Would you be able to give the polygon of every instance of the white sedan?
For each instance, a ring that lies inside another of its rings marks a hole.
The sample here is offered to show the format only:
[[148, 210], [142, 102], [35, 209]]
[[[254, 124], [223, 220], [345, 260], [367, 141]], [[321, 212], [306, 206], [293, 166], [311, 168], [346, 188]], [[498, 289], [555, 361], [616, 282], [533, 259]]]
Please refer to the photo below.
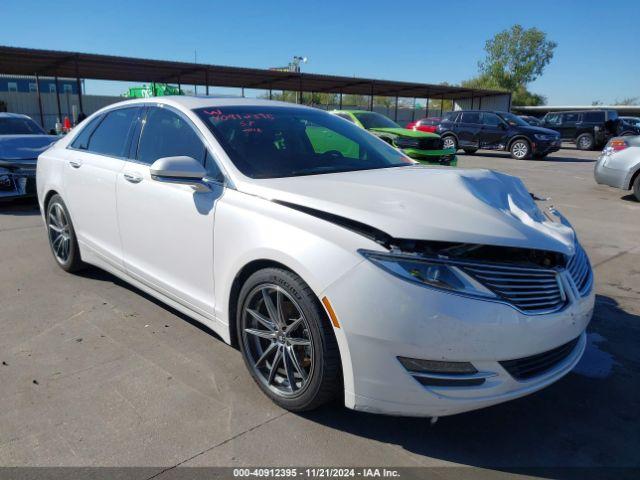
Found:
[[278, 102], [224, 98], [167, 97], [120, 102], [95, 113], [78, 128], [40, 156], [37, 169], [38, 195], [55, 261], [68, 272], [90, 264], [106, 270], [204, 324], [241, 351], [249, 371], [262, 391], [280, 406], [294, 411], [309, 410], [341, 394], [347, 407], [378, 413], [435, 417], [476, 409], [525, 395], [553, 383], [571, 370], [585, 350], [585, 331], [594, 307], [593, 276], [589, 262], [570, 225], [557, 211], [542, 213], [520, 180], [494, 171], [422, 167], [368, 132], [320, 110]]

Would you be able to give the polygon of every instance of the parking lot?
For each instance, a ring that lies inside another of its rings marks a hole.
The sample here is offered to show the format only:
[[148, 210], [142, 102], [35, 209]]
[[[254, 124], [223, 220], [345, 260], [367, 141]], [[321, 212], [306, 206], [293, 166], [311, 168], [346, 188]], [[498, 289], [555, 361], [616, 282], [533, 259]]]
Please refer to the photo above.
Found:
[[392, 418], [349, 411], [338, 403], [308, 414], [292, 414], [276, 407], [257, 388], [246, 371], [240, 353], [191, 320], [104, 272], [92, 268], [75, 277], [60, 270], [51, 258], [42, 222], [34, 202], [0, 206], [0, 464], [6, 466], [150, 466], [159, 472], [177, 466], [317, 465], [462, 466], [511, 472], [523, 467], [640, 467], [640, 348], [640, 204], [624, 192], [595, 184], [592, 171], [598, 152], [579, 152], [569, 145], [542, 161], [515, 161], [503, 153], [460, 155], [460, 167], [491, 168], [519, 176], [536, 195], [547, 198], [571, 220], [592, 260], [596, 276], [597, 302], [586, 354], [576, 370], [558, 383], [529, 397], [475, 412], [443, 418], [433, 427], [427, 419]]

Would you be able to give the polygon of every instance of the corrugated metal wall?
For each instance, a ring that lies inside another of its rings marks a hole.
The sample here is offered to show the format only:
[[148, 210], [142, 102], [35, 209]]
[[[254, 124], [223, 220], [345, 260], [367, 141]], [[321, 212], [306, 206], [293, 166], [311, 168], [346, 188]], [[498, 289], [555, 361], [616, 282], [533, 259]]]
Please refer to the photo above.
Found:
[[510, 94], [507, 93], [499, 95], [480, 97], [469, 98], [458, 100], [454, 102], [454, 110], [482, 110], [505, 111], [510, 111]]
[[[44, 116], [44, 127], [47, 131], [54, 128], [58, 116], [62, 119], [67, 115], [73, 122], [76, 118], [79, 111], [78, 95], [60, 93], [60, 105], [61, 115], [58, 114], [58, 108], [55, 94], [47, 93], [41, 93]], [[6, 104], [6, 109], [8, 112], [25, 114], [33, 118], [36, 122], [40, 124], [40, 116], [38, 104], [38, 98], [36, 93], [16, 92], [0, 92], [0, 100]], [[83, 95], [82, 98], [84, 113], [88, 115], [105, 106], [123, 100], [121, 97], [109, 96]]]

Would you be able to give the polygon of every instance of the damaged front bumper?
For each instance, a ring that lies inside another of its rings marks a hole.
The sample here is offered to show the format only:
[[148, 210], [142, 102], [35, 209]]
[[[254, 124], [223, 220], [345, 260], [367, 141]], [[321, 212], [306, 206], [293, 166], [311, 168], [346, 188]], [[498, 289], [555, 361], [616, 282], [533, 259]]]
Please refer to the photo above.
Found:
[[0, 201], [36, 196], [36, 161], [27, 163], [23, 162], [14, 162], [0, 161]]

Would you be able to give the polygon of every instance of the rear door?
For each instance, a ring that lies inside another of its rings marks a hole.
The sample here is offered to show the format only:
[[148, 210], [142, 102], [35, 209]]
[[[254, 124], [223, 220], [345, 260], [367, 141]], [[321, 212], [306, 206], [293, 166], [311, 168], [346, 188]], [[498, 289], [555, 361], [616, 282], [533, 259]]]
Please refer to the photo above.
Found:
[[128, 107], [109, 111], [87, 125], [69, 147], [67, 157], [68, 163], [65, 167], [65, 201], [70, 212], [79, 241], [83, 246], [87, 246], [103, 260], [117, 267], [122, 268], [122, 251], [118, 228], [116, 205], [116, 179], [126, 162], [133, 133], [133, 126], [142, 110], [138, 107]]
[[481, 112], [477, 111], [464, 111], [461, 115], [456, 126], [458, 137], [458, 142], [460, 147], [473, 147], [478, 148], [480, 131], [482, 127], [481, 120]]
[[506, 144], [506, 131], [505, 124], [495, 113], [487, 112], [482, 112], [481, 115], [482, 126], [478, 136], [479, 148], [494, 149], [503, 149]]

